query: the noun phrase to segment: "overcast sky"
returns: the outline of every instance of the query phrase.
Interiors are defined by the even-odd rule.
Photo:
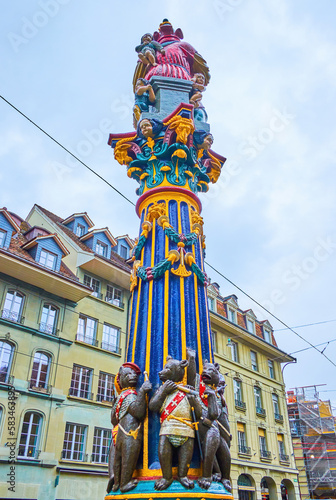
[[[134,48],[144,33],[155,31],[164,17],[183,30],[185,40],[193,45],[209,64],[212,79],[203,98],[215,140],[213,149],[228,158],[220,180],[202,199],[207,241],[207,261],[290,326],[298,326],[336,319],[335,265],[336,255],[335,202],[335,162],[336,4],[334,0],[182,0],[154,1],[116,0],[13,0],[2,3],[0,52],[1,56],[1,94],[136,203],[136,183],[125,175],[125,169],[114,160],[112,151],[107,145],[108,131],[125,132],[132,130],[132,78],[137,58]],[[25,217],[35,202],[65,218],[74,212],[86,211],[98,227],[109,227],[113,235],[138,235],[138,220],[133,207],[8,106],[0,99],[0,205]],[[284,368],[287,388],[315,384],[326,384],[320,397],[332,399],[336,408],[336,368],[314,349],[297,354],[298,363]],[[269,319],[275,330],[284,327],[222,278],[209,269],[212,280],[220,283],[222,295],[236,293],[241,309],[252,308],[259,319]],[[298,333],[315,345],[336,339],[336,321],[298,329]],[[290,331],[282,330],[275,334],[280,348],[290,353],[305,348],[307,344]],[[336,346],[335,342],[317,347],[336,363]]]

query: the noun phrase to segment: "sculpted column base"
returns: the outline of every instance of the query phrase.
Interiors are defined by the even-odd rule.
[[[165,490],[161,491],[156,491],[154,488],[155,480],[140,480],[136,488],[128,493],[122,494],[119,490],[116,492],[112,492],[105,496],[105,500],[147,500],[162,499],[177,500],[187,498],[191,500],[233,500],[233,495],[227,491],[221,483],[212,482],[211,487],[207,490],[200,488],[195,479],[195,485],[193,489],[188,490],[181,485],[178,481],[174,480],[172,484]]]

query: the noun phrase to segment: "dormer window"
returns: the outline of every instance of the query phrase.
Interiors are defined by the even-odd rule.
[[[272,343],[271,334],[272,333],[268,330],[264,328],[264,336],[265,340],[269,343]]]
[[[1,229],[0,230],[0,246],[1,248],[4,247],[5,242],[6,238],[7,232]]]
[[[126,246],[122,245],[120,245],[120,255],[123,259],[127,259],[128,257],[128,248]]]
[[[230,308],[228,310],[228,317],[229,321],[233,322],[231,323],[236,323],[236,314],[234,310]]]
[[[211,297],[208,297],[208,306],[210,311],[214,311],[215,309],[215,299]]]
[[[76,229],[76,236],[80,237],[84,235],[86,231],[86,230],[85,226],[78,223]]]
[[[100,241],[98,240],[96,244],[95,252],[99,255],[106,257],[107,257],[107,252],[108,246]]]
[[[247,329],[249,332],[254,334],[254,322],[251,320],[247,318]]]
[[[56,266],[57,259],[57,255],[54,254],[43,249],[42,248],[39,259],[39,263],[43,266],[49,269],[54,270]]]

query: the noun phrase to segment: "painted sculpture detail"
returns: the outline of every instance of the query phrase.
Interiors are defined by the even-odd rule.
[[[200,495],[200,488],[216,500],[232,499],[230,481],[230,432],[224,395],[225,381],[214,361],[207,297],[207,277],[204,264],[205,242],[199,194],[206,192],[218,179],[226,159],[212,149],[214,139],[211,133],[202,99],[210,77],[206,62],[191,45],[183,41],[181,29],[175,30],[166,18],[155,33],[144,35],[136,51],[139,57],[133,80],[135,99],[133,114],[135,131],[127,133],[110,135],[108,143],[114,150],[114,156],[118,163],[125,166],[127,175],[138,183],[136,211],[140,219],[140,231],[132,251],[133,268],[130,279],[131,296],[127,337],[126,362],[120,371],[122,390],[112,410],[112,424],[118,427],[115,446],[111,445],[109,466],[110,476],[107,500],[126,492],[136,488],[141,498],[165,498],[165,490],[169,498],[179,497]],[[136,395],[135,390],[138,380],[141,385]],[[128,383],[122,381],[129,371]],[[145,382],[147,372],[150,382]]]

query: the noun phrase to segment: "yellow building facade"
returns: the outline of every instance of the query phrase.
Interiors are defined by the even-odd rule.
[[[221,372],[226,374],[227,387],[225,391],[232,437],[231,453],[232,459],[231,477],[234,498],[241,500],[279,499],[288,500],[300,499],[299,493],[297,475],[286,407],[286,396],[281,365],[295,359],[278,349],[273,334],[272,327],[268,321],[258,321],[252,310],[243,311],[239,308],[236,296],[222,297],[217,284],[213,284],[208,287],[209,308],[214,341],[215,357],[221,368]]]

